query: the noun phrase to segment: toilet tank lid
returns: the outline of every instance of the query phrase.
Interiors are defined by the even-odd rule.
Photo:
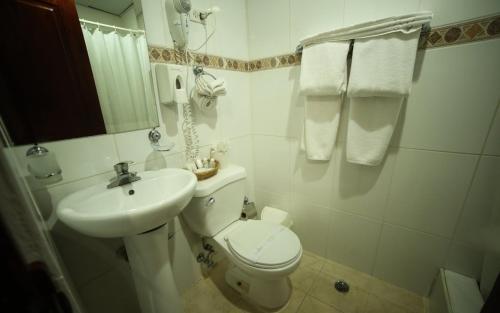
[[[246,172],[244,168],[240,166],[232,165],[227,165],[227,166],[219,170],[216,175],[203,181],[199,181],[195,189],[194,197],[203,197],[209,195],[228,184],[242,179],[246,178]]]

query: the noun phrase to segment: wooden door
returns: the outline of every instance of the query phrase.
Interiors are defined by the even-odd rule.
[[[2,46],[0,53],[0,90],[2,97],[0,107],[0,114],[14,143],[19,144],[50,141],[102,134],[106,132],[88,56],[80,26],[74,0],[0,0],[0,24],[3,31]]]

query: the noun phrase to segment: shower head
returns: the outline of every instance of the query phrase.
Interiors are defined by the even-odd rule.
[[[188,13],[191,9],[191,1],[189,0],[173,0],[174,6],[177,12],[182,14],[183,13]]]

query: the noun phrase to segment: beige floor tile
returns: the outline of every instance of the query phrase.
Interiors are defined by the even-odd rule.
[[[424,302],[422,297],[414,293],[381,280],[373,277],[367,289],[368,292],[402,307],[403,307],[410,312],[415,313],[420,313],[424,312]]]
[[[325,263],[322,269],[322,273],[328,274],[338,279],[344,280],[348,282],[350,286],[355,286],[363,289],[367,289],[370,285],[373,277],[367,274],[363,273],[344,265],[335,262],[328,259]]]
[[[302,257],[301,262],[299,268],[305,268],[315,270],[321,270],[326,261],[325,259],[312,253],[304,251]]]
[[[282,309],[277,312],[282,313],[296,313],[298,310],[303,301],[306,296],[306,293],[302,291],[297,289],[293,289],[288,304]]]
[[[335,278],[328,274],[322,272],[312,287],[307,296],[311,296],[324,303],[334,307],[344,313],[357,313],[359,308],[361,308],[366,297],[367,293],[356,286],[351,286],[348,293],[339,293],[334,287]]]
[[[319,270],[315,270],[306,268],[298,268],[295,272],[290,275],[290,279],[292,283],[293,288],[295,288],[307,293],[311,288],[319,276]]]
[[[383,299],[371,294],[367,295],[363,304],[358,313],[408,313],[409,311],[387,300]]]
[[[312,297],[308,296],[304,299],[304,300],[300,307],[298,311],[298,313],[342,313],[336,309],[335,308],[324,303]]]

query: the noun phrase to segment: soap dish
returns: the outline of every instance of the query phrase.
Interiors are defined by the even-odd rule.
[[[211,168],[202,168],[194,170],[193,169],[193,173],[197,176],[197,180],[200,181],[207,179],[216,175],[219,169],[220,165],[219,161],[215,160],[215,167]]]

